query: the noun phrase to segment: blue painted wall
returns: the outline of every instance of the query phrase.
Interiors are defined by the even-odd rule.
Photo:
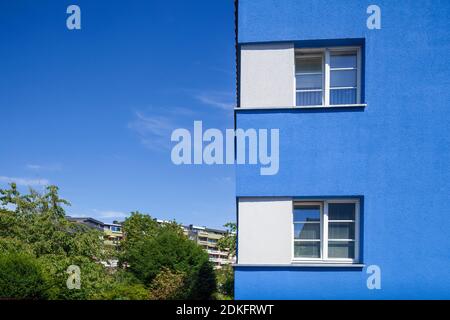
[[[358,38],[365,38],[365,102],[369,105],[364,109],[302,111],[298,110],[236,111],[236,124],[237,128],[280,128],[280,170],[276,176],[259,176],[259,166],[237,166],[237,196],[334,196],[364,195],[363,249],[363,263],[380,265],[382,272],[382,290],[367,290],[365,269],[359,270],[272,268],[236,268],[236,298],[311,299],[315,298],[338,299],[450,298],[450,29],[450,1],[427,1],[295,0],[239,0],[238,43]],[[382,12],[382,30],[368,30],[366,26],[366,8],[371,4],[380,5]]]

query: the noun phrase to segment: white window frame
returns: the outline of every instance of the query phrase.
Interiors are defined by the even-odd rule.
[[[334,264],[354,264],[359,263],[360,239],[360,203],[359,199],[334,199],[320,200],[320,201],[312,199],[313,200],[294,200],[292,204],[292,240],[291,242],[292,246],[291,251],[293,263],[321,263],[325,264],[329,263]],[[354,253],[354,258],[328,258],[328,244],[329,240],[328,235],[328,205],[333,203],[355,203],[355,220],[332,220],[335,222],[354,222],[355,226]],[[306,241],[303,239],[295,239],[295,235],[294,210],[297,205],[320,205],[320,258],[299,257],[295,257],[295,241]],[[349,241],[354,239],[333,239],[333,241]]]
[[[295,57],[295,61],[297,61],[297,59],[308,58],[319,58],[321,59],[322,67],[322,72],[321,70],[320,74],[322,77],[322,88],[320,89],[297,89],[296,84],[296,82],[294,86],[295,90],[295,99],[296,103],[294,104],[297,104],[297,100],[296,102],[298,92],[322,92],[321,101],[322,99],[322,105],[326,102],[324,101],[325,93],[325,64],[325,60],[324,56],[322,52],[316,52],[318,51],[310,53],[304,52],[305,54],[303,57],[299,58]],[[298,75],[317,75],[320,73],[312,72],[299,73],[295,71],[295,77],[294,75],[295,82]]]
[[[294,73],[294,99],[296,108],[313,108],[336,107],[345,107],[364,106],[361,101],[361,81],[362,83],[361,74],[362,69],[361,56],[361,47],[357,46],[349,46],[345,47],[337,47],[315,48],[303,48],[295,50]],[[331,92],[330,83],[331,70],[330,63],[330,57],[332,52],[339,52],[342,51],[356,51],[357,63],[356,69],[357,73],[356,94],[356,104],[346,104],[330,105],[330,93]],[[305,106],[297,105],[297,92],[319,91],[317,90],[298,90],[296,83],[296,76],[300,74],[296,72],[296,67],[297,53],[301,53],[305,55],[305,57],[314,57],[321,56],[323,64],[322,67],[323,72],[322,99],[322,105],[307,105]],[[347,70],[350,68],[335,68],[332,70]],[[350,88],[354,90],[354,87]]]

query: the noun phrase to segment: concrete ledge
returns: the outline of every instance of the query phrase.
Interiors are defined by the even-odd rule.
[[[256,110],[307,110],[311,109],[320,110],[343,109],[348,108],[366,108],[368,104],[350,104],[346,105],[337,105],[321,106],[323,105],[315,106],[301,106],[281,107],[235,107],[234,109],[235,111]]]
[[[355,264],[333,263],[293,263],[291,264],[232,264],[233,267],[244,267],[276,268],[357,268],[361,268],[365,267],[365,264]]]

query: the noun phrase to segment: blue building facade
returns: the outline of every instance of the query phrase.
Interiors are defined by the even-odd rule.
[[[236,127],[244,129],[279,129],[279,171],[273,175],[261,175],[258,165],[237,165],[236,192],[238,208],[238,254],[235,269],[235,299],[450,299],[450,1],[332,0],[239,0],[237,4],[238,105],[235,111]]]

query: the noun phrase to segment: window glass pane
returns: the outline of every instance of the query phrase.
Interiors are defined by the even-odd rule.
[[[330,57],[330,67],[333,68],[356,68],[357,66],[357,57],[355,53],[341,53],[343,54],[337,53],[332,53]]]
[[[309,106],[322,105],[322,91],[314,91],[312,92],[297,92],[296,96],[297,106]]]
[[[329,203],[328,206],[328,217],[329,221],[332,220],[355,220],[355,203]]]
[[[296,73],[321,73],[322,71],[322,58],[320,57],[312,57],[310,58],[305,57],[301,58],[297,58],[296,61]]]
[[[320,220],[320,206],[318,205],[296,205],[294,208],[294,222],[312,221],[319,222]]]
[[[339,222],[330,222],[328,225],[328,235],[329,239],[355,239],[355,233],[354,222],[345,223]]]
[[[294,226],[294,235],[295,239],[319,239],[320,241],[320,223],[295,223]]]
[[[328,250],[328,257],[331,258],[347,258],[354,259],[354,242],[338,241],[329,241]]]
[[[330,92],[330,104],[334,105],[349,104],[356,104],[357,102],[356,96],[357,94],[357,90],[355,89],[331,89]]]
[[[356,87],[357,78],[356,75],[356,70],[331,70],[330,75],[330,85],[332,88],[335,87]]]
[[[320,258],[320,242],[303,242],[299,241],[294,243],[294,257],[299,258]]]
[[[297,75],[296,78],[296,88],[299,89],[322,89],[322,75],[320,74],[312,74],[308,75]]]

